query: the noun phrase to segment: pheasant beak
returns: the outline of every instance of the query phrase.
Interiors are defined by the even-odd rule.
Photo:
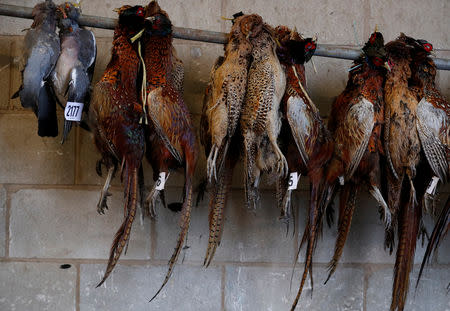
[[[251,37],[252,31],[249,31],[247,35],[246,34],[246,39],[249,40],[250,35]]]
[[[120,13],[120,8],[116,8],[112,10],[114,11],[112,12]]]
[[[156,17],[154,16],[150,16],[145,19],[151,22],[155,21]]]
[[[390,73],[391,69],[391,68],[388,62],[386,62],[385,61],[384,66]]]

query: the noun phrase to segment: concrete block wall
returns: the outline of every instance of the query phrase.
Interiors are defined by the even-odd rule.
[[[23,44],[23,29],[29,27],[31,21],[0,16],[0,164],[0,310],[288,310],[295,296],[303,267],[304,253],[301,253],[290,285],[293,261],[304,226],[308,194],[308,180],[302,180],[299,190],[295,192],[296,222],[288,228],[277,219],[273,187],[267,184],[262,187],[262,206],[254,211],[246,210],[243,205],[242,170],[237,168],[226,212],[225,231],[213,263],[208,269],[202,267],[208,236],[207,197],[193,212],[187,245],[169,283],[153,303],[147,303],[163,280],[178,232],[178,215],[159,207],[157,220],[136,219],[128,249],[106,283],[99,288],[95,288],[105,269],[111,242],[122,218],[122,189],[118,178],[114,181],[110,207],[105,215],[97,215],[96,205],[103,180],[95,174],[95,162],[98,156],[90,134],[76,128],[63,146],[55,139],[37,137],[35,116],[29,111],[22,109],[18,101],[9,99],[20,85],[21,52]],[[260,13],[269,23],[293,26],[306,35],[318,34],[319,43],[350,45],[363,42],[377,23],[386,40],[391,40],[401,31],[413,36],[428,39],[438,50],[438,56],[450,58],[449,33],[449,2],[445,0],[417,1],[322,0],[310,1],[253,1],[215,0],[175,1],[161,0],[160,5],[168,11],[175,26],[227,31],[230,25],[219,16],[229,16],[238,11]],[[314,265],[314,293],[308,283],[297,310],[387,310],[390,303],[394,258],[383,250],[383,229],[374,201],[364,191],[360,196],[350,235],[339,268],[327,285],[323,285],[327,272],[327,264],[333,252],[336,228],[325,228],[323,237],[317,248]],[[198,128],[202,95],[214,59],[222,53],[222,45],[175,40],[175,45],[185,66],[186,75],[184,96]],[[450,239],[446,238],[433,262],[427,269],[416,292],[411,288],[406,310],[450,310],[450,302],[445,288],[450,280]],[[314,57],[318,74],[307,64],[309,93],[325,117],[328,113],[332,99],[341,92],[345,85],[350,61]],[[98,54],[94,80],[98,80],[109,60],[112,31],[96,29]],[[121,0],[105,1],[83,1],[83,12],[87,14],[114,17],[113,9],[125,3]],[[182,175],[172,174],[167,186],[169,202],[181,199]],[[438,84],[445,96],[450,99],[450,71],[439,71]],[[424,250],[419,244],[410,281],[413,287]],[[39,1],[0,0],[0,3],[32,6]],[[202,149],[195,181],[204,174],[205,160]],[[148,186],[152,186],[150,166],[144,163]],[[441,205],[449,192],[447,187],[441,195]],[[432,227],[432,219],[428,217],[424,220],[428,228]],[[136,4],[141,2],[133,0],[127,3]]]

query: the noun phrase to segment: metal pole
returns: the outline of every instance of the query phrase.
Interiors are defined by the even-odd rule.
[[[180,39],[207,42],[212,43],[225,44],[227,40],[227,34],[225,33],[210,31],[189,28],[173,27],[173,37]],[[318,45],[314,55],[317,56],[353,60],[357,59],[361,53],[359,49],[326,44]],[[79,21],[81,25],[91,27],[107,29],[114,29],[117,19],[87,15],[81,15]],[[32,8],[4,4],[0,4],[0,15],[8,16],[31,19]],[[437,58],[433,58],[437,68],[441,70],[450,70],[450,59]]]

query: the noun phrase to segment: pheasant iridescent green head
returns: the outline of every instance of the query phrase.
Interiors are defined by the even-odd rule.
[[[291,30],[285,26],[278,26],[275,30],[277,41],[278,39],[279,44],[277,47],[277,55],[280,60],[285,63],[291,64],[303,64],[309,61],[314,54],[316,47],[316,38],[308,38],[304,39],[295,29]]]
[[[145,7],[145,17],[147,21],[146,24],[146,31],[152,35],[161,36],[166,36],[172,33],[172,24],[166,11],[162,10],[157,1],[152,1]]]
[[[427,41],[423,39],[418,39],[417,41],[423,49],[428,55],[433,54],[434,54],[433,45]]]
[[[364,55],[369,65],[374,68],[379,68],[384,67],[389,70],[391,70],[387,62],[387,53],[385,49],[383,36],[380,32],[374,31],[371,35],[366,43],[362,49]]]
[[[135,6],[125,5],[121,7],[113,10],[119,14],[119,24],[126,25],[134,25],[142,27],[142,22],[143,24],[145,14],[145,10],[144,7],[140,6]]]

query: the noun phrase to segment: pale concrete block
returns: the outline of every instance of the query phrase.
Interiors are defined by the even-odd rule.
[[[336,59],[321,57],[312,57],[318,73],[315,73],[311,62],[306,64],[307,90],[314,103],[319,110],[322,117],[327,116],[330,114],[332,104],[334,100],[345,88],[348,78],[348,68],[351,68],[352,61],[348,60]],[[327,120],[324,120],[325,124],[327,124]]]
[[[11,59],[11,41],[10,37],[0,37],[0,90],[9,90],[10,86],[10,73],[11,63],[10,65]],[[9,108],[9,92],[2,92],[2,95],[0,97],[0,110],[5,110]]]
[[[406,300],[405,310],[414,311],[427,311],[431,310],[442,311],[450,310],[450,301],[448,298],[447,285],[450,279],[450,270],[447,268],[429,268],[424,273],[419,284],[417,291],[414,291],[418,273],[418,266],[410,273],[410,283],[407,301]],[[366,296],[366,311],[388,310],[391,303],[393,275],[393,269],[374,270],[368,279],[368,286]]]
[[[32,110],[23,108],[20,102],[20,98],[10,99],[19,89],[22,83],[22,71],[25,65],[25,61],[23,57],[24,39],[24,35],[11,37],[10,67],[10,76],[9,97],[8,95],[9,104],[8,109],[13,110],[30,111]]]
[[[111,58],[112,40],[113,42],[112,33],[110,37],[96,37],[97,51],[97,55],[94,73],[92,82],[92,86],[99,81],[103,74],[105,69]]]
[[[96,210],[96,205],[101,191],[92,191],[53,189],[45,190],[20,190],[12,195],[11,204],[10,229],[10,257],[64,258],[89,258],[108,259],[110,246],[123,218],[123,192],[114,191],[108,202],[110,208],[105,215],[99,215]],[[150,230],[148,221],[141,225],[138,216],[133,225],[127,254],[122,254],[121,259],[148,259],[150,254]]]
[[[74,147],[73,140],[68,141],[61,146],[59,138],[42,138],[37,135],[37,121],[35,115],[31,114],[0,114],[0,122],[2,130],[0,132],[0,147],[2,160],[0,164],[0,183],[19,183],[28,184],[32,183],[45,184],[69,184],[73,182],[74,178]]]
[[[223,45],[180,40],[174,40],[174,45],[176,49],[177,55],[183,62],[185,72],[184,89],[184,99],[191,113],[201,114],[202,110],[204,92],[210,76],[210,71],[216,60],[219,56],[223,55]]]
[[[230,267],[226,266],[225,310],[289,310],[297,293],[300,277],[300,269],[296,269],[291,290],[290,289],[290,281],[292,269],[288,268],[244,267]],[[324,286],[320,281],[316,281],[312,298],[311,297],[311,288],[309,282],[305,285],[302,296],[295,310],[363,310],[363,282],[364,276],[362,270],[346,268],[339,272]],[[325,268],[314,268],[314,274],[317,280],[327,272]]]
[[[285,224],[278,220],[279,213],[273,191],[261,191],[261,207],[255,210],[248,210],[244,205],[244,191],[232,191],[225,214],[224,230],[221,244],[217,249],[215,260],[220,261],[259,262],[285,262],[289,263],[293,262],[295,253],[294,242],[291,224],[291,231],[287,234]]]
[[[7,17],[3,16],[0,22],[0,35],[23,35],[22,30],[30,27],[32,23],[32,19],[26,19],[11,17]],[[5,0],[1,3],[10,5],[21,6],[32,8],[38,3],[43,1],[37,0],[33,0],[29,1],[25,0],[17,0],[19,1],[11,0]]]
[[[450,99],[450,71],[446,70],[439,70],[437,71],[436,82],[437,86],[440,90],[442,94],[446,99],[448,102]],[[447,50],[436,51],[436,56],[440,58],[443,58],[450,59],[450,50],[446,46]]]
[[[73,266],[67,269],[61,269],[60,264],[54,263],[24,263],[2,262],[0,265],[0,309],[4,310],[27,311],[76,310],[76,268]]]
[[[368,11],[371,13],[367,20],[373,30],[376,23],[383,34],[386,42],[394,39],[402,32],[416,38],[421,38],[433,43],[435,48],[449,48],[448,43],[450,38],[448,32],[441,30],[450,28],[450,22],[448,18],[448,13],[450,8],[448,1],[432,0],[425,3],[418,0],[413,1],[401,0],[402,1],[386,0],[381,7],[373,2],[368,2]],[[426,7],[426,14],[423,13]]]
[[[366,13],[363,8],[365,1],[361,0],[355,2],[347,0],[339,2],[339,6],[327,0],[313,1],[315,0],[302,1],[301,3],[294,1],[284,1],[275,3],[267,0],[243,3],[239,1],[234,0],[226,2],[224,10],[224,15],[229,16],[237,12],[242,11],[247,14],[254,13],[261,15],[265,22],[273,26],[281,25],[285,25],[292,28],[296,26],[299,32],[307,36],[317,35],[320,41],[324,43],[339,44],[355,44],[353,28],[353,22],[356,22],[357,31],[361,37],[364,24],[364,20]]]
[[[6,214],[6,205],[7,193],[3,185],[0,185],[0,257],[4,257],[5,255],[5,247],[6,237],[5,238],[6,231],[5,224],[6,218],[5,220]]]
[[[149,304],[148,300],[154,295],[161,285],[167,270],[167,266],[132,266],[118,265],[107,281],[100,288],[94,288],[103,275],[103,267],[99,265],[81,265],[80,292],[80,311],[109,310],[113,311],[134,310],[184,310],[188,311],[195,310],[201,311],[220,310],[221,306],[221,268],[204,269],[200,267],[184,266],[184,265],[176,267],[171,278],[157,298]]]

